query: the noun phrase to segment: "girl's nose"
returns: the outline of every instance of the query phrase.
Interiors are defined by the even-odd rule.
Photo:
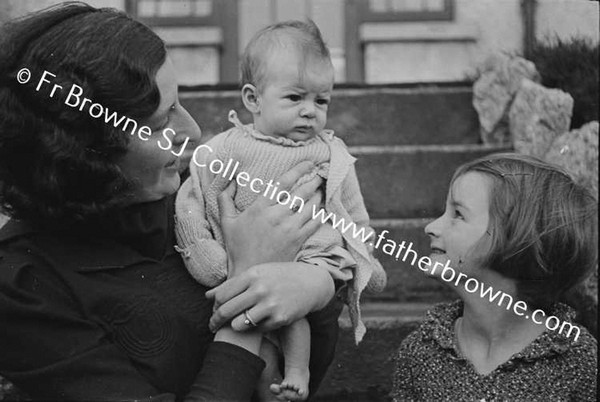
[[[426,225],[424,229],[425,233],[430,236],[433,237],[438,237],[440,233],[441,223],[441,221],[442,217],[440,217]]]

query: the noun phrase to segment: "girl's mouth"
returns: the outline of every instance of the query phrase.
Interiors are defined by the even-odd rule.
[[[434,254],[445,254],[445,250],[443,250],[439,248],[435,247],[431,247],[431,253]]]

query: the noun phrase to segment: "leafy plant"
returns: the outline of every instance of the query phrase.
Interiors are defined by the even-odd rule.
[[[542,78],[542,85],[551,88],[558,88],[570,94],[574,99],[574,106],[571,124],[571,128],[578,128],[589,121],[598,120],[599,98],[599,45],[585,38],[575,37],[568,40],[562,40],[557,37],[534,46],[530,59],[534,63]]]

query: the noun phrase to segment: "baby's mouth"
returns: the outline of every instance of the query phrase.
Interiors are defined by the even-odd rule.
[[[297,126],[296,129],[296,131],[303,133],[306,133],[312,131],[312,126]]]

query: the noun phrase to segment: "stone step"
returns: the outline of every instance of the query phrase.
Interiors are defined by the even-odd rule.
[[[418,261],[419,257],[430,255],[430,241],[423,228],[434,219],[430,218],[422,218],[420,219],[406,219],[372,220],[371,224],[376,233],[372,239],[375,246],[374,255],[381,262],[388,276],[388,283],[383,292],[376,294],[365,293],[363,297],[365,301],[379,302],[384,301],[413,302],[422,302],[431,303],[446,300],[453,295],[452,289],[436,280],[426,276],[413,261]],[[402,243],[404,243],[404,249],[399,256],[395,258]],[[405,253],[408,247],[416,253]],[[383,238],[377,243],[380,234]]]
[[[347,313],[343,313],[339,320],[341,331],[334,360],[318,392],[312,400],[321,402],[350,401],[386,401],[391,388],[393,365],[391,358],[400,345],[403,339],[418,326],[426,311],[433,306],[429,303],[367,303],[362,306],[363,320],[367,328],[367,333],[359,346],[355,345],[352,331]]]
[[[478,117],[471,104],[472,96],[471,86],[445,87],[385,88],[335,89],[333,95],[328,117],[327,127],[333,129],[349,146],[358,145],[397,145],[420,144],[426,145],[437,144],[472,144],[480,142]],[[237,111],[242,122],[251,122],[251,115],[244,109],[238,90],[223,90],[219,91],[198,91],[182,92],[180,96],[181,102],[202,127],[204,140],[208,140],[214,135],[228,129],[232,126],[227,119],[227,113],[231,108]]]
[[[356,169],[366,207],[372,219],[387,218],[418,218],[438,216],[443,210],[450,180],[456,168],[466,162],[491,153],[511,150],[505,147],[470,144],[456,145],[369,146],[349,147],[350,152],[357,158]]]

